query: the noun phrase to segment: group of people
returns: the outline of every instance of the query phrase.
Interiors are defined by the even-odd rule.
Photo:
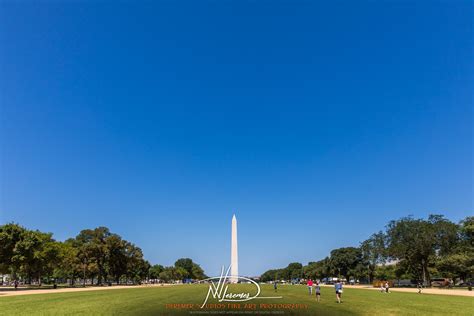
[[[321,298],[321,288],[319,282],[313,282],[310,278],[307,282],[308,289],[309,295],[312,295],[313,291],[313,286],[315,292],[316,300],[319,302]],[[335,283],[335,288],[337,303],[342,303],[341,299],[343,291],[343,285],[342,281],[339,281]]]
[[[321,287],[319,282],[313,282],[310,278],[307,282],[308,290],[309,295],[312,295],[313,291],[313,287],[314,287],[315,297],[316,295],[316,300],[319,302],[321,298]],[[341,296],[342,298],[343,289],[343,285],[342,281],[339,281],[335,283],[335,288],[337,303],[342,303]],[[273,283],[274,287],[274,291],[277,292],[278,288],[278,282],[274,281]]]
[[[390,293],[389,289],[390,287],[388,281],[384,282],[386,283],[381,283],[380,290],[383,293]]]
[[[313,289],[313,285],[315,289],[315,295],[318,302],[320,301],[321,292],[321,288],[320,287],[319,282],[313,283],[313,282],[310,278],[307,283],[309,292],[309,295],[312,295]]]

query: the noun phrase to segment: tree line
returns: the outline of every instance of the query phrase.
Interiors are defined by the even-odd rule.
[[[205,278],[204,272],[199,265],[188,258],[178,259],[173,267],[164,267],[160,265],[152,265],[145,259],[140,248],[104,227],[82,230],[76,237],[67,239],[63,242],[55,240],[52,234],[26,228],[14,223],[0,225],[0,273],[9,275],[11,280],[22,280],[29,284],[36,281],[40,286],[42,282],[68,281],[71,286],[80,281],[85,287],[87,279],[90,284],[118,283],[131,283],[135,284],[151,279],[166,282],[173,280],[182,280],[187,278],[200,279]]]
[[[164,267],[158,264],[151,267],[149,271],[149,278],[153,280],[157,279],[164,282],[168,282],[176,280],[187,280],[191,279],[196,280],[201,280],[207,278],[202,268],[198,264],[193,262],[191,258],[181,258],[175,262],[174,266]]]
[[[405,279],[422,282],[428,285],[432,277],[443,277],[464,280],[474,277],[474,217],[467,217],[457,224],[440,215],[431,215],[426,219],[418,219],[410,216],[389,222],[383,231],[375,233],[357,247],[345,247],[332,250],[329,256],[319,261],[310,262],[305,267],[300,263],[290,263],[286,268],[269,270],[262,274],[260,279],[265,282],[276,280],[291,280],[303,278],[320,279],[328,277],[343,277],[347,280],[354,279],[369,283],[376,279],[383,280]]]

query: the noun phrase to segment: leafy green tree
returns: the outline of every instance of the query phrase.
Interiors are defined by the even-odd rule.
[[[449,253],[451,247],[457,242],[457,232],[455,224],[451,223],[442,216],[438,215],[430,215],[428,220],[419,219],[415,219],[411,217],[406,217],[396,221],[391,221],[387,227],[387,243],[388,253],[392,258],[405,261],[407,269],[411,272],[416,279],[422,280],[425,284],[429,283],[430,279],[429,267],[432,267],[438,255]]]
[[[460,224],[460,231],[461,239],[463,243],[463,246],[467,249],[471,251],[474,249],[474,216],[469,216],[462,220]]]
[[[19,272],[25,276],[29,283],[31,283],[32,279],[37,279],[41,285],[42,276],[50,275],[53,271],[53,266],[59,264],[59,258],[60,250],[59,246],[52,238],[52,234],[35,231],[25,230],[25,231],[21,239],[16,243],[11,260],[13,266],[19,267]]]
[[[445,277],[458,278],[465,280],[473,276],[474,274],[474,217],[467,217],[461,221],[459,226],[457,226],[458,230],[458,242],[453,245],[437,260],[436,265],[437,270]]]
[[[396,275],[396,266],[394,265],[379,265],[381,266],[377,266],[374,272],[374,275],[375,279],[382,280],[393,280],[397,278]]]
[[[265,282],[280,280],[282,277],[283,273],[283,269],[272,269],[263,273],[260,277],[260,281]]]
[[[150,266],[148,262],[144,260],[142,250],[138,247],[131,243],[126,242],[125,251],[127,258],[127,278],[131,280],[135,283],[139,283],[147,277]]]
[[[436,268],[441,272],[443,276],[447,277],[454,278],[458,277],[465,280],[469,277],[474,274],[474,256],[470,256],[469,254],[464,252],[460,252],[444,256],[445,257],[440,258],[436,264]]]
[[[329,258],[325,258],[325,259],[315,262],[310,262],[307,266],[303,267],[304,273],[305,278],[310,279],[321,279],[329,276],[329,269],[330,269],[328,264]]]
[[[375,271],[377,265],[383,264],[386,260],[387,256],[386,245],[385,246],[386,237],[384,233],[380,231],[380,232],[374,234],[368,239],[361,243],[360,248],[362,253],[362,257],[364,262],[367,266],[367,280],[369,284],[373,280]],[[362,268],[360,272],[361,274],[363,269]]]
[[[331,270],[339,276],[344,276],[348,281],[351,275],[354,276],[354,272],[358,265],[362,264],[363,260],[362,256],[362,252],[360,248],[350,247],[343,248],[339,248],[332,251],[329,259],[329,263]]]
[[[182,275],[182,279],[188,278],[197,279],[202,279],[206,277],[203,270],[202,269],[198,264],[194,263],[192,259],[188,258],[179,258],[175,263],[175,268],[180,268],[184,269],[180,275]]]
[[[316,279],[317,275],[316,273],[317,265],[315,262],[311,262],[307,265],[303,267],[303,272],[304,278],[309,279]]]
[[[201,265],[194,263],[193,264],[191,272],[191,275],[193,279],[201,280],[208,277],[204,274],[204,270],[199,266]]]
[[[159,277],[161,280],[167,283],[171,281],[176,279],[175,267],[165,267],[161,273],[160,271]]]
[[[177,280],[182,280],[188,277],[189,275],[189,273],[185,268],[181,267],[177,266],[179,267],[175,267],[174,272],[174,278]]]
[[[57,267],[61,265],[62,259],[62,244],[52,239],[52,234],[43,234],[44,239],[42,242],[42,246],[40,251],[36,254],[38,261],[37,274],[41,285],[41,277],[45,277],[49,280],[54,277],[54,273]]]
[[[98,278],[98,284],[102,284],[107,277],[108,272],[107,259],[108,252],[107,247],[106,240],[111,234],[108,228],[104,227],[99,227],[92,230],[90,229],[82,230],[76,238],[78,244],[80,249],[80,256],[83,260],[83,264],[88,267],[89,276],[93,278],[96,274]],[[94,273],[96,270],[97,274]]]
[[[304,277],[304,271],[303,267],[301,263],[294,262],[289,264],[286,268],[278,269],[272,269],[267,271],[260,276],[260,280],[263,282],[283,280],[289,281],[293,279],[298,279]]]
[[[192,276],[193,261],[189,258],[181,258],[176,261],[174,265],[176,267],[174,268],[179,268],[183,269],[181,274],[183,275],[182,278],[188,278]]]
[[[403,279],[407,280],[412,279],[413,275],[410,271],[410,268],[407,261],[405,260],[401,260],[396,263],[394,272],[395,274],[395,278],[401,280],[399,279]]]
[[[14,223],[11,223],[0,226],[0,272],[5,274],[9,273],[13,273],[15,279],[16,278],[16,274],[20,267],[19,261],[13,262],[12,259],[15,253],[16,244],[23,239],[26,232],[26,228]]]
[[[437,256],[442,256],[451,253],[456,247],[459,243],[459,226],[456,224],[448,220],[441,215],[429,215],[428,221],[433,228],[435,241],[435,251]]]
[[[57,242],[52,238],[52,234],[29,230],[17,224],[12,223],[0,226],[0,273],[12,273],[15,279],[17,275],[29,281],[38,280],[41,285],[42,279],[52,280],[50,279],[70,280],[72,286],[77,278],[82,278],[84,287],[87,277],[91,279],[93,284],[96,277],[98,285],[111,279],[118,283],[124,278],[135,283],[139,283],[148,277],[159,278],[164,274],[165,279],[170,280],[183,279],[189,277],[201,279],[206,277],[201,267],[188,258],[183,258],[176,261],[176,267],[164,268],[158,265],[153,267],[144,259],[142,250],[133,244],[110,232],[109,228],[103,227],[82,230],[75,238],[68,239],[64,242]]]
[[[290,263],[285,269],[286,279],[288,280],[299,279],[303,277],[303,268],[302,264],[297,262],[292,262],[294,263]]]
[[[127,262],[128,260],[126,252],[127,242],[121,239],[121,237],[115,234],[112,234],[105,239],[107,252],[107,265],[109,274],[118,285],[120,282],[120,278],[127,273]]]
[[[70,279],[70,286],[74,285],[74,281],[81,276],[81,261],[78,255],[79,251],[74,245],[74,239],[69,239],[64,242],[59,244],[59,251],[60,263],[54,267],[53,277],[56,279]]]
[[[157,264],[152,266],[151,266],[149,270],[149,278],[152,279],[159,279],[159,275],[162,271],[163,273],[164,267],[161,265]]]

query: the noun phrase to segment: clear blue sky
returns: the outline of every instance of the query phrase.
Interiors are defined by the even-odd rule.
[[[75,235],[82,229],[104,225],[141,247],[150,262],[171,265],[178,257],[192,257],[211,275],[230,262],[230,227],[233,211],[239,220],[240,274],[253,275],[297,260],[304,263],[325,257],[332,248],[356,245],[391,220],[411,214],[418,217],[438,212],[455,221],[473,213],[473,1],[406,1],[334,2],[330,5],[315,1],[180,1],[136,2],[51,1],[34,4],[28,1],[2,1],[0,5],[1,179],[0,222],[14,221],[31,228],[53,232],[59,240]]]

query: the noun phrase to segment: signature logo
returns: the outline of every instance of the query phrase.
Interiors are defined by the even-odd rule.
[[[213,277],[205,279],[200,281],[200,283],[205,283],[210,282],[209,288],[205,299],[203,303],[200,308],[204,308],[209,298],[211,297],[218,300],[218,302],[239,302],[248,301],[254,299],[275,299],[282,298],[281,296],[275,297],[264,297],[260,296],[261,290],[260,285],[252,279],[240,276],[236,276],[228,275],[231,267],[230,265],[224,275],[224,265],[221,270],[221,275],[218,277]],[[251,294],[251,292],[246,292],[234,293],[229,291],[229,284],[235,283],[240,281],[242,283],[246,283],[255,286],[255,294]]]

